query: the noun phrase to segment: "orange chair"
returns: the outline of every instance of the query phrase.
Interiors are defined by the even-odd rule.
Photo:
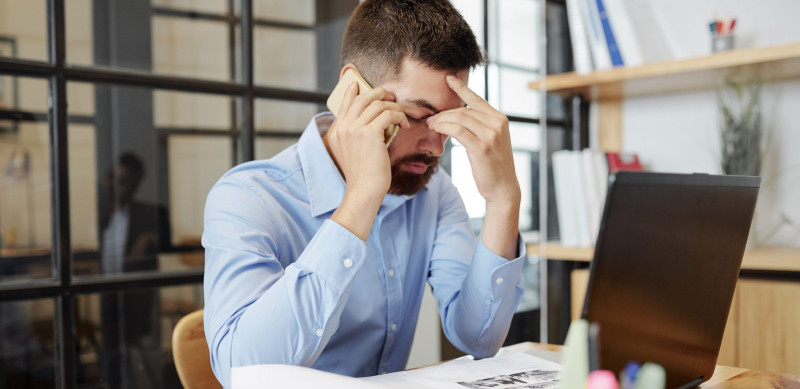
[[[187,389],[201,389],[222,388],[212,371],[209,352],[204,332],[203,321],[203,308],[189,314],[180,319],[173,330],[172,342],[174,362],[182,385]]]

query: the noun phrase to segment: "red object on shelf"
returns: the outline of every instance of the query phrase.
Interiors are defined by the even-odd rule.
[[[642,171],[643,169],[637,154],[633,153],[607,153],[608,169],[610,174],[621,170],[630,171]]]

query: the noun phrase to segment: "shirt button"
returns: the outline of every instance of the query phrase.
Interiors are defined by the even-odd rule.
[[[395,273],[393,269],[389,269],[388,272],[389,277],[394,277]]]
[[[323,330],[321,329],[316,329],[315,333],[317,337],[318,336],[322,336],[323,334]]]
[[[498,284],[498,285],[503,283],[504,279],[501,277],[500,277],[496,279],[496,284]]]
[[[391,326],[391,330],[394,331],[396,331],[397,327],[397,324],[395,323],[394,322]]]
[[[344,258],[343,265],[347,268],[351,268],[353,265],[354,264],[352,259],[348,258],[346,258],[345,260]]]

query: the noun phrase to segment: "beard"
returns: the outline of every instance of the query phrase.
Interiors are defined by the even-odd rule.
[[[411,154],[400,159],[391,166],[391,174],[392,174],[390,187],[388,193],[399,195],[414,195],[423,189],[430,179],[434,172],[438,169],[439,157],[422,154]],[[421,163],[429,166],[423,174],[417,174],[406,171],[401,167],[406,163]]]

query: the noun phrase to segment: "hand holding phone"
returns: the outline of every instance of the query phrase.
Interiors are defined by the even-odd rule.
[[[327,150],[346,182],[345,193],[341,203],[331,217],[332,221],[336,222],[362,240],[367,240],[379,208],[391,185],[391,162],[387,148],[396,134],[398,125],[404,128],[410,126],[401,106],[395,100],[395,96],[383,88],[372,89],[354,70],[347,67],[328,102],[328,107],[337,117],[323,137]]]
[[[338,116],[348,86],[355,82],[359,84],[359,95],[373,89],[355,69],[350,68],[345,71],[327,101],[327,108],[336,116]],[[384,131],[384,142],[387,149],[398,133],[400,127],[396,124],[390,124]]]

